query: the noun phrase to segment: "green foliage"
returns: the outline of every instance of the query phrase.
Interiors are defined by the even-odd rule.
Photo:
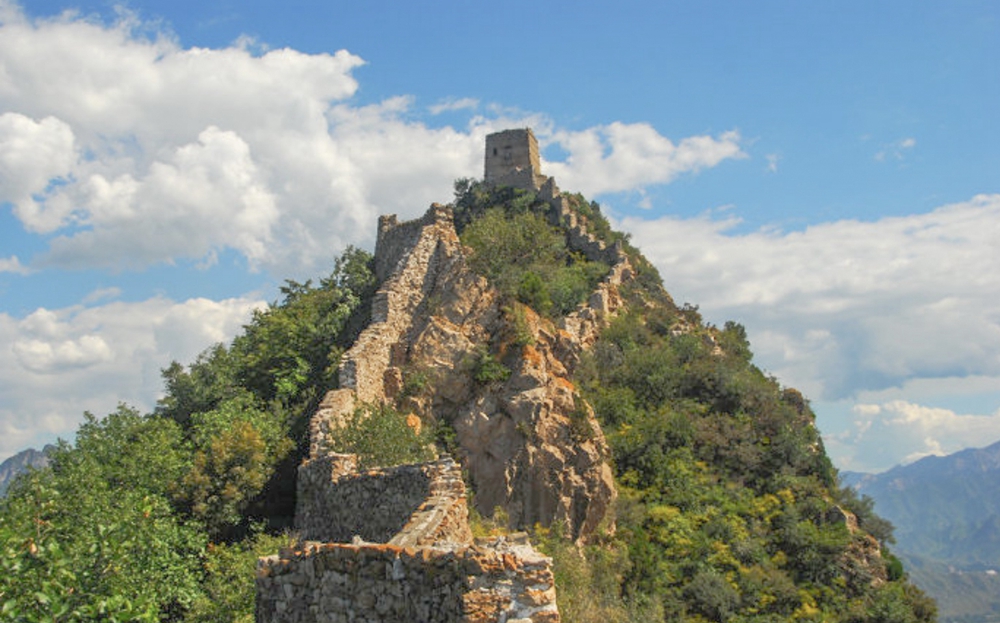
[[[289,424],[296,433],[304,429],[304,416],[310,412],[326,390],[334,386],[336,369],[341,353],[351,344],[366,321],[367,303],[375,288],[371,254],[350,247],[338,260],[332,274],[315,287],[308,280],[304,285],[290,280],[281,289],[283,299],[264,310],[256,310],[250,322],[228,348],[220,344],[205,352],[187,369],[175,362],[163,371],[167,392],[158,405],[158,412],[185,425],[194,413],[214,410],[223,401],[249,394],[261,405],[275,404],[294,417]]]
[[[273,537],[250,529],[262,515],[272,527],[288,521],[294,502],[294,447],[304,441],[305,419],[336,381],[334,374],[340,356],[367,321],[368,303],[375,287],[370,254],[349,248],[337,263],[334,272],[318,284],[289,282],[282,289],[282,300],[256,313],[233,343],[208,349],[187,367],[175,362],[163,371],[166,393],[152,416],[124,406],[100,420],[87,413],[73,445],[64,443],[51,454],[51,465],[19,479],[0,503],[0,619],[7,621],[252,621],[253,568],[257,554],[272,553],[287,537]]]
[[[504,313],[510,327],[512,334],[512,344],[521,347],[534,344],[535,339],[528,321],[526,309],[523,305],[516,303],[503,308]]]
[[[553,558],[560,613],[562,620],[580,623],[611,623],[652,622],[665,620],[663,609],[657,601],[634,595],[628,596],[621,594],[621,582],[632,565],[628,551],[605,537],[594,543],[584,546],[576,545],[566,538],[561,524],[557,524],[548,529],[536,527],[532,534],[532,540],[542,552]]]
[[[502,382],[508,379],[511,374],[511,370],[501,362],[484,346],[480,345],[474,352],[470,364],[471,372],[473,379],[482,384],[487,384],[495,382]]]
[[[275,535],[256,533],[253,537],[235,544],[222,543],[209,546],[204,561],[205,577],[202,585],[203,593],[195,600],[185,618],[189,623],[254,623],[255,586],[253,582],[258,557],[273,555],[282,548],[294,546],[295,539],[287,534]]]
[[[574,409],[568,414],[570,422],[570,433],[574,440],[582,442],[594,439],[596,432],[590,422],[590,413],[584,400],[576,395]]]
[[[13,565],[12,573],[3,573],[0,595],[11,620],[91,620],[154,621],[164,613],[182,611],[198,593],[198,557],[206,538],[193,526],[185,525],[170,504],[167,490],[171,481],[187,467],[184,444],[176,424],[168,419],[144,417],[124,406],[100,421],[89,414],[73,448],[63,443],[52,455],[51,466],[19,480],[0,506],[0,532],[6,565]]]
[[[248,398],[225,401],[214,410],[192,415],[194,430],[192,436],[196,448],[191,468],[175,489],[175,498],[183,503],[193,516],[203,522],[209,533],[215,537],[225,536],[227,529],[241,523],[246,506],[263,488],[273,473],[276,463],[290,451],[293,445],[273,416],[254,407]]]
[[[548,204],[536,202],[534,194],[510,188],[488,189],[466,181],[457,184],[456,217],[464,244],[474,249],[469,263],[473,270],[484,276],[505,295],[516,299],[541,314],[557,318],[574,310],[595,288],[598,282],[607,274],[609,267],[601,262],[591,262],[568,251],[564,232],[550,224],[545,214],[549,209]]]
[[[871,582],[873,571],[850,555],[856,539],[831,511],[836,502],[855,509],[865,528],[888,541],[892,527],[871,512],[870,504],[835,493],[835,472],[824,454],[808,403],[797,391],[784,389],[750,363],[752,356],[743,326],[728,322],[722,330],[704,326],[696,308],[642,304],[615,319],[576,369],[576,384],[595,411],[611,447],[619,488],[618,531],[606,549],[628,562],[618,568],[614,587],[599,589],[603,600],[618,594],[628,604],[653,604],[664,619],[687,621],[773,621],[797,619],[832,621],[927,620],[928,607],[888,557],[889,588],[874,589]],[[583,563],[562,561],[573,573],[593,562],[588,551]],[[599,610],[592,597],[580,596],[589,609]]]
[[[409,396],[416,396],[421,394],[429,388],[429,384],[431,380],[431,376],[427,369],[423,368],[409,367],[403,370],[403,383],[402,394],[404,397]]]
[[[361,405],[354,412],[346,427],[337,434],[333,448],[337,452],[356,454],[360,466],[367,468],[376,467],[388,467],[403,464],[423,462],[435,458],[432,447],[433,437],[431,432],[422,430],[419,434],[408,425],[406,417],[389,405],[383,404]]]

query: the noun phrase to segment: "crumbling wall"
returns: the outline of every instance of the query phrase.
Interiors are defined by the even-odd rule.
[[[259,560],[257,574],[257,623],[346,623],[354,621],[457,623],[513,622],[558,623],[559,617],[555,602],[555,589],[550,560],[537,554],[522,535],[483,541],[460,549],[423,548],[419,549],[389,545],[313,543]]]
[[[354,390],[357,399],[363,402],[382,402],[385,398],[386,369],[401,364],[400,358],[406,353],[396,348],[411,325],[414,313],[430,286],[428,276],[434,274],[438,264],[437,254],[442,238],[450,235],[457,244],[450,208],[435,203],[423,218],[397,225],[394,217],[381,218],[376,253],[376,273],[383,283],[373,298],[371,324],[358,338],[354,346],[344,355],[339,370],[340,388]]]
[[[354,456],[332,452],[331,439],[361,404],[392,402],[433,421],[441,417],[455,425],[463,462],[488,508],[496,500],[519,525],[564,521],[575,539],[593,534],[607,517],[616,494],[607,458],[607,445],[591,410],[579,397],[569,378],[581,354],[623,304],[618,290],[634,273],[620,245],[608,246],[590,234],[552,179],[540,175],[537,143],[529,129],[489,136],[487,143],[486,182],[531,188],[550,204],[552,221],[566,228],[568,248],[610,265],[612,270],[586,302],[556,326],[535,316],[530,321],[533,343],[524,346],[508,380],[485,386],[474,381],[466,362],[506,330],[496,294],[468,268],[449,208],[435,204],[419,219],[401,223],[394,216],[380,217],[374,267],[380,286],[372,301],[372,321],[341,360],[340,388],[327,394],[310,424],[310,453],[299,469],[296,523],[304,540],[302,546],[258,561],[257,623],[310,623],[350,621],[559,622],[550,560],[533,549],[523,535],[473,543],[461,467],[452,460],[361,471]],[[401,397],[405,366],[422,365],[439,376],[433,398]],[[590,433],[573,431],[582,410]],[[498,156],[508,147],[506,158],[490,163],[491,154]]]

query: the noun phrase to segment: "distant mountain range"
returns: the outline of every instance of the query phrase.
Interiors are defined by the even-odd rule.
[[[9,485],[17,475],[32,467],[37,468],[45,467],[48,463],[48,454],[55,446],[47,445],[41,451],[30,448],[12,456],[0,463],[0,496],[5,494]]]
[[[968,449],[943,457],[933,456],[877,474],[841,472],[841,482],[874,499],[876,512],[894,524],[897,543],[892,549],[903,558],[914,582],[938,600],[943,622],[979,623],[1000,621],[1000,442],[984,448]]]

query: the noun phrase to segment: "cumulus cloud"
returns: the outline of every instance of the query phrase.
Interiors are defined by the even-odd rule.
[[[38,121],[19,113],[6,112],[0,115],[0,203],[9,202],[15,205],[18,215],[30,229],[37,231],[48,231],[58,226],[62,219],[58,216],[40,215],[33,196],[44,193],[53,181],[63,179],[71,173],[76,159],[73,131],[68,124],[50,115]]]
[[[769,230],[740,234],[728,233],[739,222],[732,216],[722,220],[661,218],[654,220],[628,218],[621,224],[662,272],[669,290],[682,300],[696,301],[716,319],[735,318],[749,327],[759,358],[788,383],[803,385],[814,396],[834,400],[860,390],[897,386],[906,379],[1000,373],[1000,274],[990,268],[998,262],[996,241],[1000,238],[1000,195],[980,195],[966,202],[943,206],[929,213],[864,222],[850,220],[811,226],[803,231],[785,232]]]
[[[220,251],[233,248],[252,266],[285,275],[310,274],[331,261],[347,244],[370,245],[377,213],[417,216],[432,202],[449,199],[454,178],[480,175],[483,138],[487,132],[513,126],[534,126],[542,141],[563,145],[569,161],[549,164],[562,185],[595,194],[664,182],[741,155],[737,133],[683,138],[677,144],[647,125],[617,123],[576,132],[556,131],[544,116],[489,107],[491,117],[474,116],[465,128],[430,128],[414,119],[412,97],[396,97],[362,107],[352,99],[359,86],[352,73],[365,61],[344,50],[331,54],[306,54],[290,49],[255,51],[244,42],[222,49],[187,48],[127,13],[110,25],[66,14],[52,19],[29,19],[15,5],[6,4],[0,20],[0,107],[8,111],[0,119],[0,181],[6,181],[0,201],[10,201],[24,228],[52,236],[49,252],[36,260],[42,266],[136,268],[185,258],[209,264]],[[478,100],[458,97],[429,107],[432,114],[476,109]]]
[[[827,446],[834,452],[843,452],[842,464],[849,468],[864,471],[880,471],[896,464],[912,462],[931,455],[944,455],[969,447],[982,447],[1000,439],[1000,409],[987,413],[960,413],[950,409],[925,405],[902,399],[895,399],[879,403],[858,403],[851,408],[854,418],[852,426],[837,434],[827,436]],[[992,378],[994,385],[1000,378]]]
[[[228,341],[263,303],[250,297],[213,301],[198,298],[177,302],[160,297],[138,302],[110,302],[51,310],[41,308],[20,319],[0,313],[0,342],[10,346],[0,350],[0,459],[31,445],[41,446],[57,435],[69,439],[87,410],[100,414],[113,410],[120,400],[150,410],[162,388],[159,371],[173,360],[188,362],[209,344]],[[96,301],[114,293],[102,292],[88,300]]]
[[[29,273],[29,269],[20,262],[19,258],[15,255],[8,258],[0,258],[0,273],[11,273],[25,275]]]
[[[544,165],[547,172],[554,175],[563,187],[577,189],[589,195],[638,189],[646,185],[668,183],[681,174],[695,172],[718,165],[722,160],[746,157],[741,149],[739,132],[729,131],[715,137],[702,135],[686,138],[676,143],[658,133],[652,126],[643,123],[627,124],[616,122],[611,124],[574,132],[561,130],[542,137],[559,144],[569,154],[566,162],[552,162]]]

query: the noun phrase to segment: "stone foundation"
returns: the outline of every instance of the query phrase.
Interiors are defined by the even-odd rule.
[[[558,623],[559,615],[555,605],[555,589],[549,559],[538,555],[528,544],[525,536],[516,536],[479,541],[475,544],[457,549],[426,548],[418,549],[391,545],[308,543],[299,549],[284,551],[278,555],[260,559],[257,574],[257,623],[347,623],[351,622],[448,623],[524,622]]]

